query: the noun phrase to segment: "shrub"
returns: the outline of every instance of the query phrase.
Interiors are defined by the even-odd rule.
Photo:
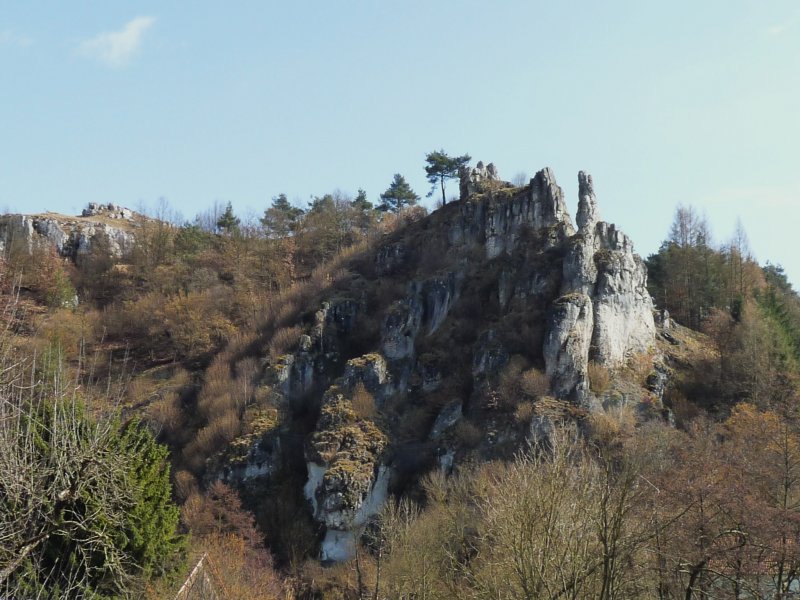
[[[474,448],[478,446],[483,438],[480,429],[470,422],[464,419],[460,419],[453,429],[454,438],[457,444],[466,448]]]
[[[356,386],[352,394],[351,404],[356,415],[361,418],[366,418],[370,419],[374,417],[376,413],[376,408],[374,398],[366,389],[363,383],[359,382]]]
[[[221,451],[234,439],[239,435],[241,427],[240,419],[234,411],[229,411],[217,417],[205,427],[201,428],[194,439],[183,449],[182,456],[188,469],[196,473],[202,472],[208,459]]]
[[[302,333],[302,329],[298,326],[284,327],[279,329],[273,334],[268,347],[268,353],[271,358],[275,359],[292,351],[296,348],[299,343],[299,339]]]
[[[535,407],[533,402],[529,401],[525,401],[518,404],[514,414],[515,420],[521,425],[528,425],[535,414]]]
[[[550,389],[550,381],[544,372],[534,368],[523,372],[521,376],[520,385],[522,391],[525,396],[531,400],[536,400],[548,394]]]
[[[609,370],[605,367],[595,362],[591,361],[588,365],[588,373],[590,388],[595,394],[600,394],[608,390],[611,380],[611,376]]]
[[[174,493],[179,502],[183,503],[187,501],[187,499],[198,492],[198,483],[196,477],[188,471],[184,470],[178,470],[174,476]]]
[[[607,448],[615,446],[633,435],[636,424],[636,415],[634,409],[630,406],[626,405],[611,408],[607,410],[594,412],[590,415],[589,420],[593,440],[600,445]]]

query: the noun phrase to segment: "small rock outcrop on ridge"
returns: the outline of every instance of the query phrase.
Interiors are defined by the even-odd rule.
[[[135,243],[136,232],[148,218],[131,210],[114,204],[90,203],[78,218],[52,213],[36,215],[10,214],[0,216],[0,251],[5,252],[15,247],[31,253],[38,244],[52,247],[61,256],[74,259],[81,255],[87,254],[102,241],[103,246],[115,258],[121,258],[131,252]]]

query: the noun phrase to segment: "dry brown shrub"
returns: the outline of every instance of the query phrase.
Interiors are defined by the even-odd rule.
[[[261,534],[257,529],[253,515],[243,508],[238,493],[227,485],[218,481],[213,483],[205,493],[192,493],[181,508],[182,521],[191,531],[192,549],[198,557],[206,554],[208,574],[226,598],[248,599],[265,598],[282,598],[282,582],[274,570],[272,556],[264,547]]]
[[[89,343],[94,340],[95,334],[96,313],[81,314],[80,312],[62,308],[52,312],[44,319],[39,328],[38,335],[49,343],[52,347],[59,348],[66,360],[74,360],[78,358],[85,343]]]
[[[519,355],[513,355],[504,369],[501,375],[497,391],[498,408],[502,410],[513,411],[517,404],[523,399],[522,376],[523,371],[529,366],[527,360],[523,357]]]
[[[702,410],[695,404],[687,399],[681,391],[672,387],[668,387],[665,393],[663,402],[666,407],[670,408],[674,416],[676,425],[682,428],[686,426],[702,414]]]
[[[182,455],[187,467],[195,473],[200,472],[204,467],[207,459],[222,451],[229,443],[239,435],[241,427],[240,419],[234,410],[221,415],[197,432],[196,438],[184,448]]]
[[[239,404],[230,390],[221,394],[212,395],[206,393],[202,393],[198,402],[198,412],[210,423],[224,414],[231,412],[238,415],[239,413]]]
[[[248,357],[237,362],[235,366],[236,377],[235,381],[236,385],[236,394],[239,400],[241,406],[248,406],[253,402],[256,389],[256,380],[261,370],[259,361],[254,357]]]
[[[529,424],[535,413],[535,407],[533,402],[529,401],[524,401],[519,403],[514,414],[515,419],[519,424],[524,425]]]
[[[633,435],[637,422],[635,410],[630,406],[625,405],[611,408],[607,410],[594,412],[590,415],[589,420],[593,439],[604,447],[611,447],[629,438]]]
[[[299,578],[294,582],[294,591],[298,598],[319,598],[325,600],[354,600],[360,597],[366,597],[359,594],[356,569],[353,563],[339,563],[325,568],[317,561],[308,561],[302,565]]]
[[[269,355],[273,360],[292,351],[298,346],[299,339],[302,334],[302,329],[298,326],[284,327],[279,329],[273,334],[268,347]]]
[[[634,378],[639,384],[645,386],[647,378],[653,370],[653,356],[652,352],[646,352],[633,356],[628,362],[628,367],[633,373]]]
[[[277,600],[285,598],[281,578],[272,565],[272,560],[268,552],[263,547],[255,550],[241,536],[233,534],[213,534],[205,536],[198,544],[199,548],[205,552],[208,569],[219,586],[224,592],[226,600]]]
[[[591,390],[598,395],[608,390],[611,380],[611,375],[609,370],[605,367],[591,360],[588,365],[588,376]]]
[[[184,470],[178,470],[174,476],[174,486],[173,488],[178,501],[182,503],[186,501],[194,494],[198,493],[198,485],[196,477],[188,471]]]
[[[456,443],[465,448],[474,448],[478,446],[482,439],[482,434],[479,428],[470,422],[464,419],[460,419],[453,429],[453,433]]]
[[[207,369],[204,376],[203,393],[211,395],[220,395],[226,393],[231,389],[233,381],[226,354],[220,354]]]
[[[370,419],[374,417],[376,413],[376,408],[374,398],[367,390],[362,382],[359,382],[356,386],[352,394],[351,404],[357,416],[366,419]]]
[[[157,426],[157,430],[169,441],[174,441],[178,434],[185,424],[185,416],[182,409],[179,395],[175,393],[171,393],[153,402],[148,406],[146,411],[147,421]]]
[[[546,374],[534,367],[523,372],[521,376],[520,385],[523,394],[528,398],[532,400],[536,400],[548,394],[550,389],[550,381]]]

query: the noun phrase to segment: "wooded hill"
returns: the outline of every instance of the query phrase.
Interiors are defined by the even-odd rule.
[[[0,471],[0,585],[11,597],[173,597],[199,557],[206,555],[223,598],[788,598],[800,575],[800,433],[797,413],[800,387],[800,300],[779,267],[752,260],[742,228],[731,243],[713,245],[708,225],[690,208],[680,207],[660,251],[646,259],[649,289],[658,310],[652,346],[611,367],[595,358],[587,364],[586,403],[558,396],[544,350],[554,306],[566,306],[578,292],[562,293],[570,254],[587,229],[515,228],[506,252],[486,254],[487,232],[537,193],[534,182],[515,187],[484,171],[468,171],[460,200],[427,215],[422,208],[377,212],[364,195],[322,195],[303,208],[277,196],[258,222],[242,222],[230,208],[206,212],[189,224],[170,223],[167,208],[137,223],[132,248],[115,257],[101,236],[81,252],[65,258],[49,242],[6,244],[1,274],[4,310]],[[328,465],[327,483],[349,482],[333,491],[359,508],[374,491],[380,466],[389,465],[389,501],[351,534],[354,558],[324,568],[317,559],[333,521],[320,519],[305,491],[313,458]],[[390,381],[400,376],[385,344],[393,315],[404,318],[415,281],[450,295],[445,312],[421,308],[420,334],[412,341],[413,365],[392,394],[365,376],[384,358]],[[590,261],[602,278],[622,255],[598,246]],[[454,223],[477,241],[467,253],[454,245]],[[311,366],[307,388],[293,388],[304,356]],[[603,302],[593,282],[594,305]]]

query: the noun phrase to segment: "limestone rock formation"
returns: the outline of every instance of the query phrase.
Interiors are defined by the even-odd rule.
[[[569,239],[567,252],[564,258],[561,290],[562,296],[554,305],[549,322],[544,354],[548,373],[552,378],[554,394],[584,404],[589,400],[587,369],[589,358],[606,367],[617,367],[634,354],[644,352],[654,344],[655,330],[652,300],[646,287],[647,275],[646,267],[640,257],[634,253],[630,239],[613,225],[599,220],[591,175],[579,172],[579,206],[576,220],[580,230]]]
[[[89,203],[86,209],[83,210],[81,216],[86,217],[98,216],[102,215],[112,219],[132,219],[135,214],[132,210],[121,206],[109,203],[107,204]]]
[[[480,160],[474,168],[467,167],[463,167],[460,173],[460,197],[462,200],[476,193],[483,191],[487,186],[500,181],[495,165],[492,162],[485,166]]]
[[[448,237],[451,245],[462,246],[481,244],[485,247],[486,257],[491,260],[514,250],[520,237],[525,231],[549,229],[554,229],[554,243],[558,243],[574,232],[565,204],[563,192],[556,182],[551,170],[547,168],[538,172],[524,193],[519,193],[513,188],[507,188],[477,201],[466,200],[460,203],[458,219],[449,226]]]
[[[550,378],[552,391],[556,397],[571,400],[581,405],[587,403],[589,390],[588,373],[588,364],[594,321],[591,298],[585,294],[578,292],[560,297],[553,306],[547,325],[547,333],[544,344],[544,354],[546,366],[546,374]]]
[[[348,397],[353,391],[342,386],[348,382],[341,380],[325,393],[319,420],[306,452],[308,477],[304,492],[312,507],[314,518],[326,527],[326,536],[323,542],[320,556],[322,560],[344,560],[352,557],[354,536],[381,507],[388,493],[389,468],[381,462],[388,439],[372,421],[357,414]]]
[[[99,247],[116,259],[123,258],[133,250],[137,231],[147,219],[131,210],[113,204],[101,205],[90,203],[79,218],[50,213],[39,215],[27,215],[15,214],[0,216],[0,251],[6,251],[15,248],[30,252],[39,245],[51,247],[60,255],[74,259],[89,253],[95,248]]]
[[[343,288],[354,298],[334,296],[307,318],[296,352],[270,360],[265,381],[291,405],[320,412],[314,429],[307,437],[304,453],[308,476],[303,489],[316,522],[326,530],[320,553],[322,560],[338,561],[351,557],[358,534],[379,508],[407,463],[437,464],[447,472],[468,456],[466,447],[485,456],[509,456],[526,428],[544,436],[551,422],[572,411],[602,410],[602,400],[591,393],[588,377],[590,360],[612,369],[653,345],[655,330],[644,265],[626,236],[600,219],[591,176],[580,172],[577,232],[568,213],[563,193],[550,169],[538,171],[528,186],[518,189],[499,180],[493,165],[462,172],[462,201],[442,208],[428,218],[386,236],[373,255],[355,266],[354,289]],[[548,406],[534,406],[525,428],[505,423],[497,389],[512,368],[531,370],[549,388]],[[272,457],[262,439],[236,474],[240,479],[271,475]],[[393,436],[408,414],[403,411],[430,416],[418,424],[416,450],[404,450]],[[375,402],[364,407],[362,387]],[[372,328],[370,336],[359,335],[367,322]],[[357,352],[350,343],[355,335]]]

